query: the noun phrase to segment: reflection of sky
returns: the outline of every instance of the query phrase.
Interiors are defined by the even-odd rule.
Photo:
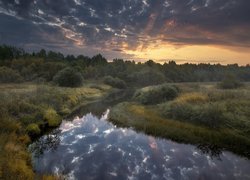
[[[160,179],[250,179],[250,162],[231,153],[227,152],[223,152],[221,156],[221,160],[212,158],[203,154],[192,145],[179,144],[171,141],[161,139],[157,139],[153,137],[138,133],[131,129],[127,129],[117,128],[106,120],[108,112],[100,119],[90,114],[88,114],[82,118],[77,118],[73,121],[64,121],[60,127],[61,133],[59,134],[60,142],[54,150],[48,149],[41,155],[34,159],[34,165],[37,172],[45,173],[64,174],[69,179]]]

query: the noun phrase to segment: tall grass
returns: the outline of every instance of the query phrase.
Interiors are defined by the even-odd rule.
[[[184,84],[177,84],[177,85],[182,93],[175,99],[156,105],[146,105],[142,103],[123,103],[118,105],[111,109],[110,120],[116,124],[127,127],[133,127],[136,129],[152,135],[164,137],[180,142],[199,144],[212,144],[224,149],[232,151],[238,154],[250,157],[250,103],[250,90],[248,86],[235,90],[225,90],[217,89],[215,84],[200,84],[198,88],[192,84],[193,85],[187,84],[187,88]]]

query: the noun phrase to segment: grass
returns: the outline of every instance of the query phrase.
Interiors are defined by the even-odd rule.
[[[111,88],[109,86],[102,84],[94,84],[91,82],[87,82],[84,86],[77,88],[65,88],[54,86],[47,84],[21,83],[23,84],[0,84],[0,161],[0,179],[33,179],[37,177],[33,171],[29,152],[27,150],[27,145],[32,141],[30,140],[42,134],[50,128],[55,127],[59,125],[63,117],[71,113],[72,109],[73,109],[82,103],[88,103],[100,99],[109,92]],[[56,179],[56,177],[50,176],[39,177],[45,179]]]
[[[219,148],[231,151],[237,154],[250,158],[250,100],[250,93],[249,86],[235,90],[220,90],[215,88],[217,84],[190,84],[177,84],[182,93],[180,96],[173,100],[160,104],[147,106],[134,102],[121,103],[111,109],[110,117],[110,121],[118,125],[126,127],[132,127],[137,130],[142,131],[148,134],[165,138],[168,138],[181,143],[189,143],[197,145],[202,144],[211,144],[216,146]],[[207,109],[198,108],[198,111],[193,111],[201,116],[195,118],[198,122],[189,121],[186,119],[181,119],[181,116],[170,116],[165,112],[171,110],[171,104],[184,105],[182,110],[186,113],[184,107],[188,104],[191,108],[204,107],[208,107],[208,112],[203,112]],[[211,120],[217,120],[218,117],[222,117],[222,121],[216,126],[210,126],[210,124],[202,123],[205,120],[209,123],[215,123]],[[215,109],[219,116],[215,116],[213,111],[209,108]],[[218,111],[217,105],[223,109]],[[188,117],[189,119],[193,112],[190,113]],[[177,111],[180,115],[183,111]]]

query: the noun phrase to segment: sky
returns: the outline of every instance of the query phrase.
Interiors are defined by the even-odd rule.
[[[138,61],[145,61],[151,59],[157,62],[162,63],[169,60],[174,60],[178,63],[213,63],[230,64],[237,63],[243,65],[250,64],[250,0],[0,0],[0,44],[5,44],[17,46],[29,51],[37,51],[43,48],[47,50],[59,51],[65,54],[72,54],[76,55],[81,54],[92,56],[99,53],[103,54],[107,59],[120,58]]]

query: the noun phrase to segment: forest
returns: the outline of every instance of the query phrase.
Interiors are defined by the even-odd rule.
[[[115,59],[109,63],[101,54],[96,55],[91,58],[87,56],[81,55],[77,56],[71,55],[64,56],[62,53],[50,51],[47,52],[43,49],[36,53],[29,53],[19,48],[2,45],[0,48],[0,55],[1,77],[0,82],[29,82],[33,81],[48,82],[52,82],[55,75],[64,69],[70,68],[85,80],[92,79],[99,79],[106,76],[110,78],[110,76],[116,80],[122,81],[127,86],[145,86],[159,84],[165,82],[217,82],[222,80],[229,76],[232,76],[240,81],[250,81],[250,65],[242,66],[235,64],[226,65],[216,64],[191,64],[187,63],[178,65],[175,61],[170,61],[163,64],[156,63],[152,60],[149,60],[144,63],[119,59]],[[9,73],[5,80],[4,73]]]

